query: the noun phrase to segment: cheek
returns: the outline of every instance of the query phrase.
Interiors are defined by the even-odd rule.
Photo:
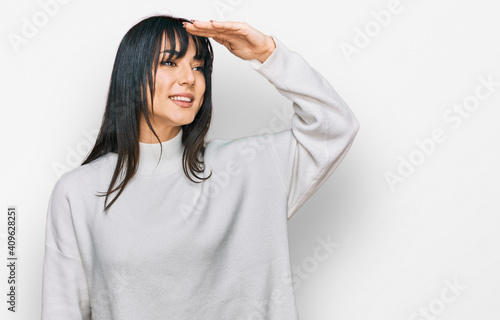
[[[201,84],[200,85],[198,89],[198,93],[202,96],[204,95],[206,87],[204,79],[203,79]]]
[[[156,91],[159,92],[163,92],[167,90],[171,86],[172,78],[172,77],[166,74],[159,71],[158,72],[156,78]]]

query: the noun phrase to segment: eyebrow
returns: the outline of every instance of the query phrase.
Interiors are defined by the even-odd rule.
[[[173,53],[175,55],[179,55],[180,53],[179,51],[171,50],[166,50],[159,52],[161,53],[165,53],[165,52],[169,53]]]
[[[171,49],[169,50],[165,50],[160,52],[160,54],[165,52],[168,53],[172,54],[173,57],[176,57],[180,55],[180,52],[175,50],[171,50]],[[204,60],[201,56],[197,55],[196,55],[192,58],[195,60],[202,62],[204,62]]]

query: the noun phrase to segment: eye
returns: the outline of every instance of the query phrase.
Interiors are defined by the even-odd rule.
[[[175,62],[174,62],[171,60],[164,60],[163,62],[162,60],[160,64],[168,66],[175,66]]]
[[[199,66],[192,68],[197,71],[203,72],[204,70],[204,66]]]

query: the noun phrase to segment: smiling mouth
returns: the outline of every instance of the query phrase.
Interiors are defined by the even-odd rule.
[[[193,101],[194,100],[187,97],[181,96],[170,96],[169,98],[174,101],[178,101],[187,102],[189,103]]]

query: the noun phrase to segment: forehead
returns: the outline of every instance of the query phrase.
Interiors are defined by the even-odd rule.
[[[171,34],[170,37],[164,33],[162,38],[159,55],[161,59],[181,59],[185,57],[189,58],[191,60],[203,62],[204,60],[201,53],[199,49],[197,50],[195,42],[191,36],[181,38],[178,34]],[[171,39],[174,35],[175,35],[175,39]],[[175,45],[172,41],[175,40]]]
[[[181,42],[182,41],[179,35],[174,33],[173,34],[169,36],[165,33],[164,33],[162,37],[161,45],[160,48],[161,48],[160,52],[167,51],[169,52],[175,50],[177,53],[184,50],[196,49],[195,44],[193,40],[190,36],[186,39],[188,39],[188,46],[187,48],[183,48],[185,45],[185,41]],[[170,42],[174,39],[170,38],[175,38],[175,43]]]

